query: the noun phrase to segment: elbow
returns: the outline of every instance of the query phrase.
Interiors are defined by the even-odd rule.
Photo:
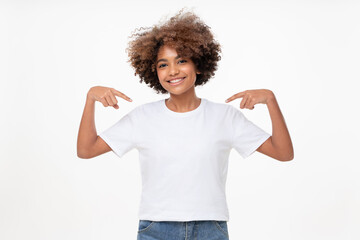
[[[87,157],[83,155],[78,153],[77,156],[79,158],[83,159],[87,159]]]
[[[282,162],[289,161],[290,161],[294,159],[294,153],[292,152],[289,154],[283,155],[279,157],[278,158],[279,161],[284,161]]]
[[[91,157],[86,152],[82,151],[79,151],[78,149],[77,154],[78,158],[85,159],[90,159]]]
[[[294,157],[286,157],[288,158],[283,158],[279,159],[280,161],[285,162],[290,161],[294,159]]]
[[[281,146],[275,145],[273,141],[271,141],[272,145],[272,155],[274,159],[281,161],[290,161],[294,159],[294,150],[291,142],[290,141],[290,145],[279,145]]]
[[[294,159],[294,150],[292,145],[285,149],[282,149],[282,151],[278,151],[278,156],[279,156],[278,160],[281,161],[290,161]]]

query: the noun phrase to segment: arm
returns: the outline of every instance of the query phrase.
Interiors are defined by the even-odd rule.
[[[261,145],[257,150],[259,152],[276,159],[282,161],[291,161],[294,157],[294,152],[292,142],[285,121],[278,104],[274,94],[273,95],[272,91],[266,103],[270,116],[272,123],[272,136]]]
[[[86,102],[79,129],[77,143],[77,157],[82,158],[88,159],[106,152],[110,151],[111,149],[97,134],[96,130],[94,117],[95,107],[95,100],[89,97],[89,92],[87,95]]]
[[[240,104],[240,108],[246,108],[252,110],[255,104],[262,103],[267,105],[272,123],[272,136],[263,143],[257,150],[257,151],[262,153],[268,156],[281,161],[289,161],[293,159],[294,155],[293,148],[290,136],[284,119],[277,102],[275,96],[273,92],[267,89],[259,89],[255,90],[247,90],[236,94],[226,100],[228,102],[238,98],[243,98]]]
[[[111,149],[103,139],[97,135],[95,124],[94,116],[95,108],[95,102],[98,101],[102,103],[104,107],[112,106],[116,109],[119,109],[118,102],[116,96],[120,97],[130,102],[133,102],[130,98],[121,92],[113,88],[98,86],[90,88],[87,94],[86,102],[79,129],[77,143],[77,156],[81,158],[92,158],[102,154],[110,151]]]

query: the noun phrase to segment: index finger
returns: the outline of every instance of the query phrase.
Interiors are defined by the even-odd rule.
[[[133,100],[121,92],[117,90],[112,88],[111,91],[112,89],[112,91],[115,95],[120,97],[126,100],[131,101]]]
[[[229,102],[235,99],[243,97],[245,94],[244,90],[243,92],[240,92],[235,94],[226,100],[225,102]]]

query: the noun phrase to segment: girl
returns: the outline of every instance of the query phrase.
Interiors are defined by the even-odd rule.
[[[239,92],[228,98],[226,102],[241,99],[240,108],[254,109],[255,104],[266,104],[272,121],[272,136],[248,120],[237,108],[225,103],[216,103],[196,95],[195,86],[206,84],[216,71],[221,51],[220,45],[214,39],[209,27],[194,14],[180,12],[165,23],[133,34],[128,49],[129,61],[142,81],[161,94],[170,93],[169,98],[144,104],[135,108],[98,136],[94,123],[94,107],[97,100],[105,107],[111,106],[118,109],[116,96],[131,102],[130,98],[123,93],[113,88],[98,86],[92,87],[88,93],[78,135],[77,151],[80,158],[92,158],[112,150],[119,157],[134,148],[138,149],[142,179],[142,192],[139,213],[139,224],[137,240],[179,240],[183,239],[212,240],[229,239],[227,224],[229,217],[225,193],[225,187],[230,149],[234,148],[244,159],[257,151],[280,161],[288,161],[293,159],[293,148],[289,133],[273,92],[266,89],[250,90]]]

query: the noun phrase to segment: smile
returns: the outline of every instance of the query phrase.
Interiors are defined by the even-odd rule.
[[[174,80],[166,81],[169,82],[170,85],[175,86],[173,85],[178,85],[182,83],[186,77],[182,78],[179,78]]]

